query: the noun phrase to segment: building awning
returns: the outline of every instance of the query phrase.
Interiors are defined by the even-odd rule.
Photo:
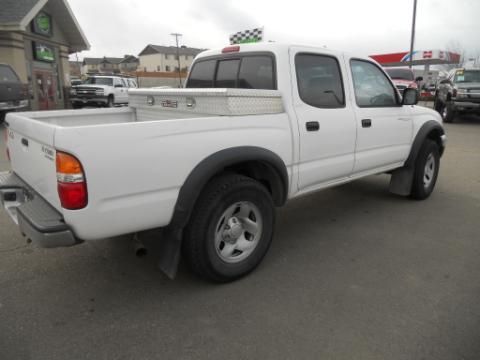
[[[388,54],[370,55],[370,57],[382,65],[387,67],[400,66],[430,65],[451,64],[458,64],[460,61],[460,54],[444,50],[435,50],[418,50],[413,52],[413,57],[411,60],[409,51]]]
[[[7,31],[25,31],[31,22],[48,2],[49,8],[49,14],[54,18],[56,22],[61,28],[68,42],[70,52],[75,52],[84,50],[88,50],[90,46],[71,9],[66,0],[2,0],[2,12],[0,12],[0,30]]]

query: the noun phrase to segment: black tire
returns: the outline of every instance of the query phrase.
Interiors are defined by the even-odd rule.
[[[5,112],[0,112],[0,125],[4,123],[6,114]]]
[[[430,139],[426,139],[419,151],[415,164],[414,175],[412,186],[411,197],[418,200],[423,200],[429,197],[433,191],[438,176],[440,161],[440,154],[438,146],[436,142]],[[425,184],[426,166],[430,156],[433,156],[434,166],[433,173],[428,176],[429,180],[428,184]]]
[[[257,267],[267,252],[272,240],[275,217],[275,209],[270,193],[262,184],[251,178],[236,174],[223,174],[209,182],[200,196],[195,206],[189,222],[184,232],[183,247],[183,254],[188,264],[195,274],[203,278],[215,282],[229,282],[244,276]],[[215,235],[223,225],[221,221],[226,211],[240,201],[253,204],[260,213],[262,230],[258,236],[257,244],[246,258],[236,263],[225,262],[218,253],[215,242]]]
[[[72,105],[73,109],[79,109],[83,108],[83,104],[81,103],[73,103]]]
[[[445,123],[452,123],[454,119],[455,115],[455,111],[453,106],[451,102],[450,101],[446,101],[448,102],[442,107],[442,111],[441,114],[442,118]]]
[[[440,115],[442,112],[442,102],[439,100],[438,95],[438,94],[435,95],[434,104],[434,110],[438,112]]]
[[[113,95],[109,95],[111,96],[108,96],[108,100],[107,101],[106,106],[110,108],[114,107],[114,99]]]

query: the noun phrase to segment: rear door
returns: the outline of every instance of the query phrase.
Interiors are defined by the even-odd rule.
[[[292,48],[290,61],[294,68],[293,95],[294,107],[298,120],[300,139],[299,190],[311,188],[347,177],[351,174],[353,168],[356,133],[355,117],[351,105],[347,105],[345,87],[343,82],[345,70],[342,59],[328,53],[313,52],[299,48]]]
[[[352,77],[352,85],[355,97],[354,106],[356,116],[357,138],[355,153],[355,162],[354,173],[360,173],[395,165],[402,165],[407,158],[411,148],[413,129],[411,106],[401,106],[401,100],[392,82],[380,67],[376,64],[367,60],[353,58],[349,60]]]

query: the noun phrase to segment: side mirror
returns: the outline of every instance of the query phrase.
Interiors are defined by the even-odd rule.
[[[404,89],[402,101],[402,105],[415,105],[418,103],[419,95],[418,91],[416,89],[410,88]]]
[[[445,80],[441,80],[440,83],[441,84],[450,84],[450,80],[448,79],[443,79]]]
[[[414,79],[416,80],[414,81],[419,82],[423,81],[423,77],[422,76],[420,76]]]

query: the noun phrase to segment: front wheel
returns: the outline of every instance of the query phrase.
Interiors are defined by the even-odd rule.
[[[183,246],[183,252],[188,264],[196,274],[208,280],[216,282],[225,282],[232,281],[249,273],[260,263],[267,251],[272,239],[275,216],[273,202],[269,192],[262,184],[251,178],[235,174],[225,174],[214,179],[205,188],[196,204],[189,223],[185,230]]]
[[[111,95],[110,95],[107,100],[107,102],[106,106],[110,108],[114,107],[114,97]]]
[[[418,154],[415,164],[414,177],[412,186],[411,197],[415,199],[422,200],[428,198],[433,191],[435,186],[439,170],[440,160],[440,152],[437,144],[434,140],[427,139],[423,144]]]
[[[452,102],[448,102],[443,106],[442,110],[441,115],[444,122],[448,123],[452,123],[455,116],[454,108],[453,107],[451,103]]]

